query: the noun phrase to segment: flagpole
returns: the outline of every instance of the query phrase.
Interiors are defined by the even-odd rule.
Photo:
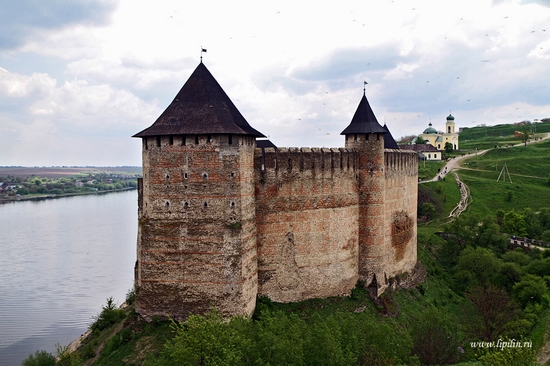
[[[201,46],[200,62],[202,63],[202,58],[203,58],[202,54],[207,52],[207,49],[206,49]]]

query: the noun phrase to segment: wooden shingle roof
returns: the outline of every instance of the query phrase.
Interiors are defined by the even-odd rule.
[[[263,134],[251,127],[203,63],[201,62],[197,67],[171,103],[152,125],[146,129],[134,135],[133,137],[141,137],[167,135],[202,134],[223,134],[250,135],[258,137],[265,137]]]
[[[386,131],[378,122],[369,104],[365,95],[364,94],[354,115],[351,122],[345,130],[341,132],[341,135],[354,134],[377,133],[386,133]]]
[[[386,133],[384,136],[384,146],[385,148],[394,149],[399,149],[399,147],[388,128],[386,124],[383,127],[386,132]]]

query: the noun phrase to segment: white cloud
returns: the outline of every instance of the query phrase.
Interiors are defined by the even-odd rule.
[[[129,164],[140,164],[139,142],[129,136],[151,125],[176,94],[198,63],[201,47],[208,48],[204,62],[249,122],[280,146],[343,146],[343,139],[339,134],[349,123],[362,94],[363,80],[368,80],[367,96],[380,122],[386,121],[395,138],[421,132],[430,120],[443,122],[451,109],[458,125],[474,122],[491,124],[517,120],[516,108],[525,108],[526,118],[542,118],[549,109],[550,79],[546,64],[550,55],[549,30],[550,9],[537,2],[475,0],[449,1],[418,0],[413,3],[403,0],[369,2],[354,0],[313,6],[290,0],[266,3],[248,0],[184,3],[172,0],[145,2],[123,0],[100,7],[97,18],[59,21],[53,26],[5,44],[16,45],[0,53],[0,121],[0,136],[22,137],[20,145],[8,143],[6,164],[32,164],[33,158],[59,165],[69,158],[77,164],[99,164],[99,160],[125,161]],[[63,146],[80,153],[64,154]]]

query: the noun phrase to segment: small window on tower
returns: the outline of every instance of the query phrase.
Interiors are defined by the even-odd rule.
[[[184,208],[189,208],[190,204],[189,206],[189,202],[185,202],[184,204]]]
[[[199,143],[199,136],[197,135],[195,135],[195,144],[198,145]]]
[[[173,145],[173,137],[171,134],[169,137],[169,145]]]
[[[144,150],[148,150],[147,139],[147,137],[144,137],[142,141],[143,142],[143,146]]]
[[[204,208],[206,208],[208,207],[208,203],[206,202],[204,202],[204,206],[203,204]]]
[[[231,172],[230,175],[231,178],[235,178],[235,172]]]
[[[205,181],[208,180],[208,175],[205,171],[202,175],[202,176]]]
[[[186,172],[184,172],[184,179],[188,179],[189,178],[189,174]]]
[[[182,135],[182,146],[185,146],[186,144],[186,135]]]
[[[158,136],[157,135],[156,140],[157,147],[160,147],[161,145],[161,138],[162,137]]]
[[[229,136],[228,134],[228,144],[231,145],[233,140],[231,133]]]
[[[230,206],[231,208],[235,208],[236,207],[236,203],[233,201],[231,201]]]

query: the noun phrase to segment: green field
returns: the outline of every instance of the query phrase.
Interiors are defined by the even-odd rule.
[[[482,150],[495,147],[496,146],[501,146],[521,144],[523,142],[518,138],[514,137],[515,131],[523,131],[524,127],[513,124],[500,124],[502,125],[466,128],[459,134],[459,144],[460,150],[471,150],[478,149]],[[550,122],[545,122],[529,125],[527,128],[532,139],[545,135],[546,133],[550,133]]]

